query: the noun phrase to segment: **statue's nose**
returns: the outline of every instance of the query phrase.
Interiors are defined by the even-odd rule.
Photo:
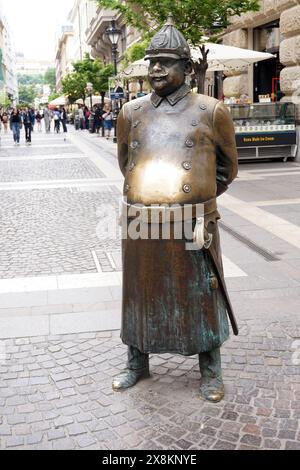
[[[158,62],[154,65],[153,70],[154,71],[161,71],[162,67],[161,69],[161,64]]]

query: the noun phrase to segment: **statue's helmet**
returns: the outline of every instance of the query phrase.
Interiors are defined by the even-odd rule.
[[[173,16],[170,14],[166,23],[163,27],[153,38],[148,49],[147,48],[146,53],[145,60],[158,57],[164,57],[178,59],[191,59],[191,54],[189,46],[186,40],[183,36],[175,27],[173,21]]]

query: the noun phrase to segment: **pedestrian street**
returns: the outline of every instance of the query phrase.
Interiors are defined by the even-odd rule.
[[[167,354],[150,357],[151,378],[140,382],[132,389],[116,396],[111,389],[112,377],[125,365],[126,349],[119,339],[122,273],[120,239],[102,239],[98,236],[104,208],[108,206],[118,210],[123,184],[117,164],[115,144],[84,131],[75,133],[71,131],[65,143],[62,135],[32,133],[32,146],[13,147],[10,134],[1,136],[0,171],[1,222],[0,303],[1,358],[0,371],[0,449],[61,449],[300,449],[299,418],[300,379],[299,372],[300,225],[299,164],[295,162],[271,162],[240,165],[239,177],[226,194],[220,198],[219,208],[222,218],[220,226],[226,280],[240,328],[240,335],[229,340],[221,350],[226,394],[224,401],[216,405],[203,402],[198,394],[199,372],[196,358]]]

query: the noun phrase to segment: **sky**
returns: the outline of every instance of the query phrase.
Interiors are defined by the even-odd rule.
[[[24,53],[25,57],[31,59],[47,60],[54,61],[55,55],[55,38],[60,26],[65,24],[69,13],[74,3],[74,0],[1,0],[3,10],[12,31],[16,51]]]

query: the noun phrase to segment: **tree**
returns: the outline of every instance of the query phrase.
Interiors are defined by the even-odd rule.
[[[42,85],[43,83],[43,75],[41,74],[19,74],[18,77],[18,81],[19,85],[38,85],[38,84]]]
[[[108,90],[108,80],[113,74],[113,64],[105,65],[98,59],[92,60],[88,54],[86,54],[84,59],[74,62],[73,65],[74,71],[66,76],[62,81],[62,87],[63,93],[67,95],[71,103],[73,103],[79,99],[85,100],[86,96],[86,86],[88,82],[92,83],[93,85],[94,92],[98,93]]]
[[[51,92],[51,93],[55,92],[56,88],[56,73],[55,68],[48,68],[44,75],[43,83],[46,85],[49,85]]]
[[[102,0],[96,0],[99,6],[116,10],[124,16],[126,23],[131,25],[147,36],[152,35],[164,24],[169,14],[172,13],[175,25],[180,30],[184,32],[184,36],[192,46],[199,47],[204,36],[214,36],[229,26],[231,17],[235,15],[239,16],[248,11],[257,11],[260,6],[260,0],[137,0]],[[203,92],[202,86],[207,68],[207,58],[206,51],[202,49],[204,56],[197,62],[193,62],[194,69],[198,83],[198,92]]]
[[[20,85],[19,88],[19,101],[21,105],[25,106],[29,105],[33,105],[35,99],[38,95],[37,89],[36,89],[35,85]]]
[[[145,39],[140,42],[136,43],[135,43],[127,49],[123,55],[122,60],[122,69],[124,70],[127,66],[136,61],[139,60],[143,59],[145,55],[145,50],[150,42],[146,39]]]

